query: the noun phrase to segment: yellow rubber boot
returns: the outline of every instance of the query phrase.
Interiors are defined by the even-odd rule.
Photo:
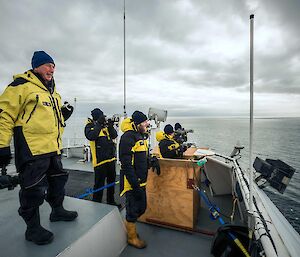
[[[129,245],[131,245],[136,248],[141,249],[145,248],[147,246],[145,241],[140,239],[137,234],[136,229],[136,224],[132,222],[129,222],[125,220],[125,224],[127,232],[127,241]]]

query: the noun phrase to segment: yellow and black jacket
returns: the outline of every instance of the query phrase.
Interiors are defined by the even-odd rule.
[[[119,156],[121,164],[120,181],[120,194],[121,196],[126,192],[133,189],[146,186],[146,182],[148,173],[148,142],[142,134],[136,130],[136,127],[133,122],[131,118],[127,118],[123,120],[121,125],[121,129],[124,133],[121,137],[119,147]]]
[[[161,156],[164,158],[178,158],[182,157],[182,151],[179,143],[176,142],[173,138],[162,131],[158,131],[156,134],[156,138],[159,143],[159,147]]]
[[[33,72],[30,70],[22,74],[14,75],[14,81],[8,86],[0,97],[0,156],[7,155],[10,151],[10,144],[12,136],[14,136],[15,158],[17,170],[26,162],[44,156],[49,156],[61,154],[62,145],[61,138],[65,124],[61,109],[61,97],[56,91],[53,80],[52,87],[50,91]]]
[[[116,161],[116,148],[113,139],[117,138],[117,131],[111,126],[105,126],[96,121],[89,118],[85,127],[85,135],[88,140],[90,140],[90,144],[92,156],[93,167],[97,167],[108,162]]]

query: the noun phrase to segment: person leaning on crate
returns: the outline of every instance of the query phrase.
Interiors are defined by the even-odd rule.
[[[156,137],[157,141],[159,141],[159,147],[160,153],[163,158],[180,158],[183,156],[183,152],[187,149],[184,146],[179,144],[174,138],[174,130],[172,126],[173,125],[167,124],[164,129],[164,132],[161,131],[157,132]]]

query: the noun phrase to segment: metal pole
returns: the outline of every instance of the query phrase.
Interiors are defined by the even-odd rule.
[[[74,101],[74,127],[75,125],[74,132],[74,145],[76,145],[76,140],[77,134],[76,136],[77,124],[77,114],[76,116],[77,110],[77,99],[75,96]]]
[[[254,20],[254,14],[251,14],[250,17],[250,136],[249,157],[249,188],[250,193],[249,196],[249,208],[250,216],[253,212],[253,172],[252,165],[253,145],[253,42],[254,34],[253,36]]]
[[[124,93],[123,91],[124,101],[123,99],[124,105],[123,104],[124,111],[124,118],[128,117],[127,116],[126,109],[126,43],[125,45],[126,40],[125,22],[125,0],[124,1],[124,11],[123,32],[123,39],[124,61],[124,70],[123,79],[124,79],[123,83],[123,87]]]

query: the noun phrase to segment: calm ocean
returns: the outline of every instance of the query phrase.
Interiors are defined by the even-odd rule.
[[[300,190],[300,118],[255,118],[254,123],[253,158],[257,156],[263,159],[269,158],[272,159],[280,159],[297,170],[283,195],[269,188],[265,189],[267,194],[294,227],[300,234]],[[192,142],[201,147],[209,147],[219,153],[229,155],[237,141],[246,148],[241,151],[242,157],[239,162],[243,168],[247,169],[249,166],[249,119],[243,118],[211,118],[189,117],[170,117],[165,124],[169,123],[173,125],[178,121],[186,129],[193,129],[194,133],[188,133],[188,141]],[[77,117],[76,122],[72,121],[71,126],[67,126],[65,131],[64,138],[84,138],[83,130],[86,118],[82,117]],[[160,125],[163,129],[164,124]]]

